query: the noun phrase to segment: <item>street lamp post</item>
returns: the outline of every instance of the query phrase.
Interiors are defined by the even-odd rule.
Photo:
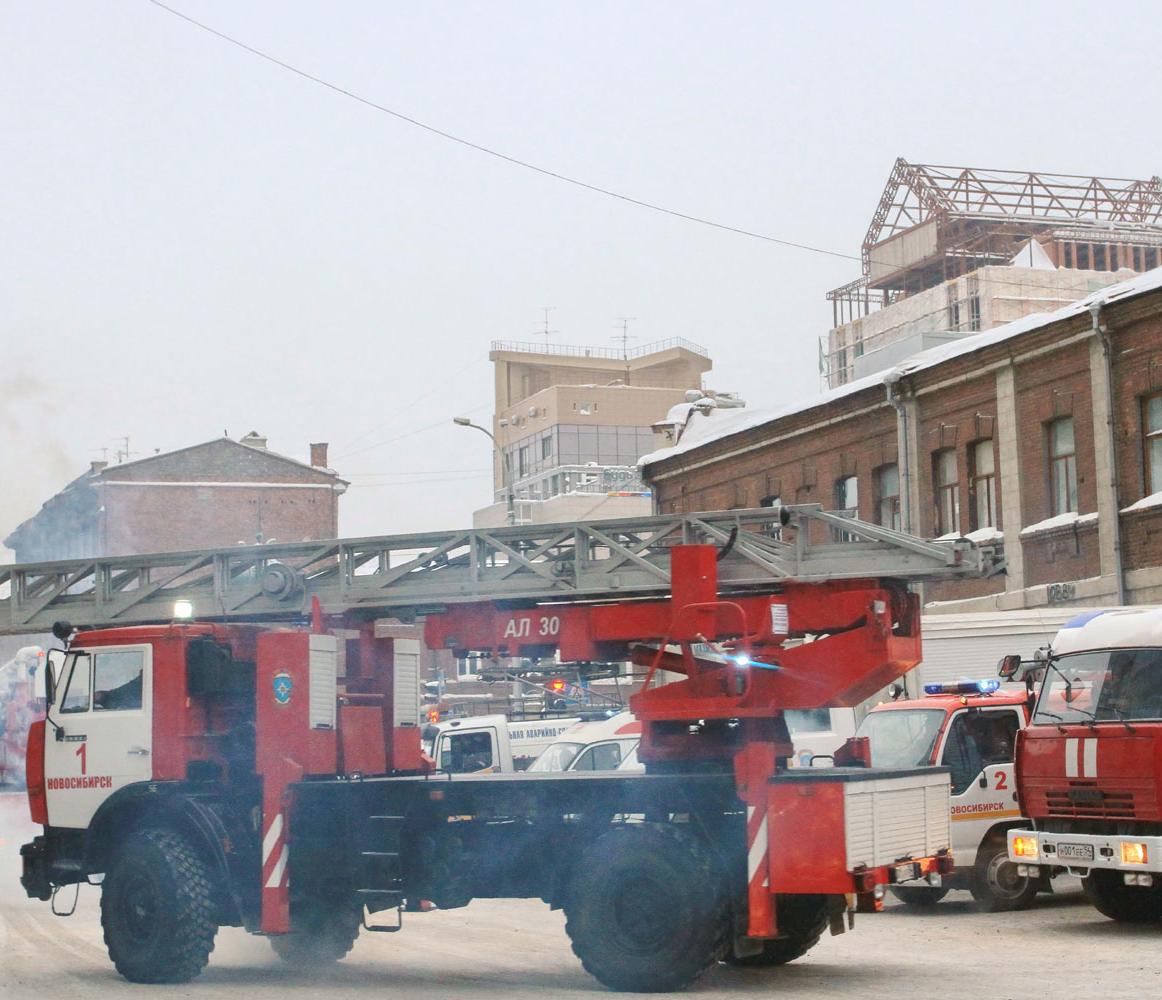
[[[514,491],[510,456],[499,445],[494,435],[489,430],[465,417],[454,417],[453,421],[456,425],[474,428],[488,436],[501,459],[502,482],[505,490],[506,498],[506,523],[511,526],[516,524]]]

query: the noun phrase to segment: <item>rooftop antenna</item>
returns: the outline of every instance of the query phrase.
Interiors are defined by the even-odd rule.
[[[123,448],[118,448],[115,453],[117,463],[127,461],[131,458],[133,453],[130,450],[130,437],[127,435],[122,438],[116,439],[120,442],[123,442]]]
[[[541,307],[542,311],[544,315],[542,320],[543,328],[535,331],[534,336],[543,336],[545,339],[546,353],[548,350],[550,336],[559,332],[557,329],[550,329],[549,313],[557,307]]]
[[[632,321],[636,321],[636,317],[620,317],[618,320],[622,332],[613,336],[612,339],[621,341],[622,360],[628,360],[628,340],[633,339],[637,339],[636,335],[632,335],[628,334],[628,324]]]

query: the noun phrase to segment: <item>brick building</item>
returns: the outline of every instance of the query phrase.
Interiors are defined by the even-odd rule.
[[[4,540],[19,562],[210,548],[275,540],[286,542],[338,536],[338,501],[348,484],[327,467],[327,444],[311,444],[311,463],[307,464],[270,451],[265,438],[253,432],[239,441],[224,437],[187,448],[111,466],[100,461],[46,502],[38,513],[14,529]]]
[[[895,367],[835,388],[810,404],[773,411],[712,411],[698,417],[676,443],[642,459],[658,513],[812,502],[927,537],[963,535],[1003,545],[1008,567],[1005,577],[928,587],[924,600],[958,611],[1030,608],[1052,604],[1142,603],[1162,600],[1162,268],[1099,291],[1049,314],[1037,314],[913,355]]]

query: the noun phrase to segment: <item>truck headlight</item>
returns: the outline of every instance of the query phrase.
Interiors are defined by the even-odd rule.
[[[1036,838],[1030,837],[1017,836],[1012,839],[1011,844],[1011,851],[1014,856],[1031,860],[1037,860],[1039,856],[1038,846]]]

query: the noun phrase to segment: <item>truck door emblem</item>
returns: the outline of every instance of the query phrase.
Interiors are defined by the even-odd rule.
[[[273,688],[274,698],[277,704],[285,705],[290,702],[293,689],[293,680],[289,674],[284,672],[281,672],[273,676]]]

